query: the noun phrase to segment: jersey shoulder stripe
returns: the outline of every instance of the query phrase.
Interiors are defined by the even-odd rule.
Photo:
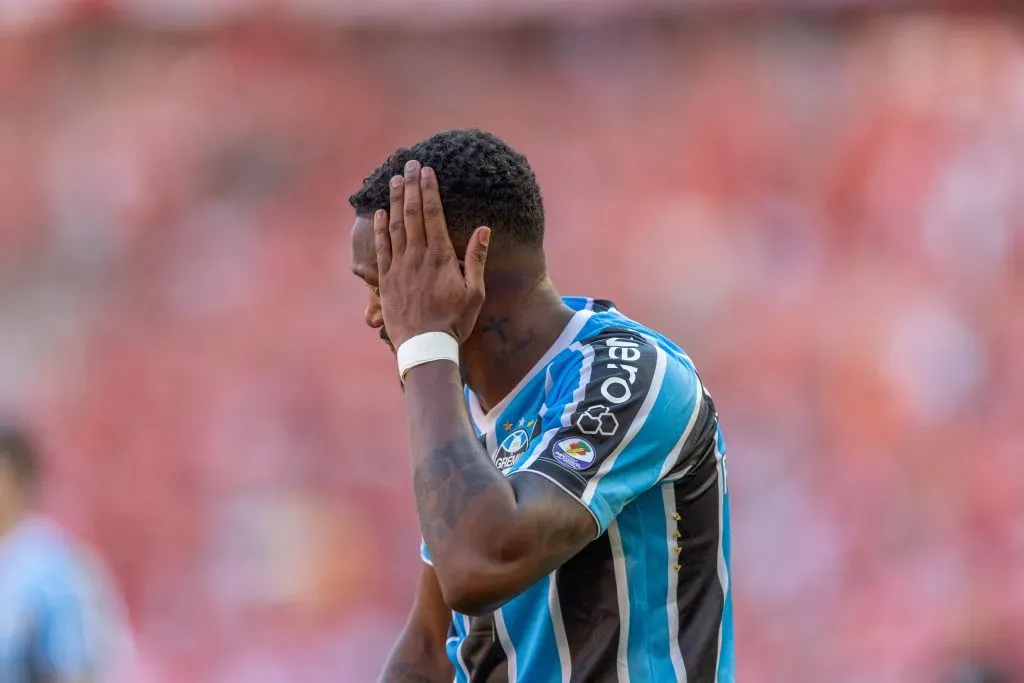
[[[674,469],[684,450],[676,447],[704,400],[698,377],[681,355],[615,312],[594,314],[582,332],[581,337],[551,364],[551,388],[545,397],[544,431],[527,456],[519,461],[510,473],[531,472],[552,480],[589,509],[602,533],[623,507]]]

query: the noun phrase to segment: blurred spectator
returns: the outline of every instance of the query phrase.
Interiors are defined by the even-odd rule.
[[[22,432],[11,428],[0,428],[0,679],[6,683],[102,683],[127,680],[130,651],[130,635],[119,600],[101,562],[50,521],[32,513],[39,465],[37,452]]]

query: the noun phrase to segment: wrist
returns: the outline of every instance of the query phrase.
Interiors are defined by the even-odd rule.
[[[428,364],[434,364],[438,362],[449,362],[458,367],[459,363],[459,340],[449,332],[432,331],[414,335],[399,344],[396,348],[396,353],[400,377],[404,380],[408,372],[414,368]]]
[[[462,341],[454,327],[448,326],[443,323],[437,323],[423,322],[410,328],[406,328],[397,324],[393,325],[385,325],[396,350],[408,341],[426,334],[437,333],[444,333],[456,339],[461,347]]]

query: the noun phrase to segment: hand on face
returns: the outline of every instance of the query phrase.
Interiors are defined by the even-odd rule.
[[[376,211],[373,221],[381,311],[385,328],[395,348],[412,337],[425,332],[438,331],[450,333],[462,344],[472,331],[484,300],[484,272],[491,229],[482,226],[474,232],[467,247],[464,269],[460,264],[448,234],[435,175],[430,168],[421,169],[419,162],[411,161],[405,167],[405,175],[392,178],[390,190],[390,211]]]

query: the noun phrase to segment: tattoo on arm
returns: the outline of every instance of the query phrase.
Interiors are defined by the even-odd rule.
[[[414,475],[414,487],[422,530],[429,547],[431,540],[442,541],[456,528],[477,497],[499,484],[511,483],[518,508],[531,511],[520,538],[534,551],[541,550],[537,560],[544,564],[562,561],[594,539],[595,529],[592,517],[582,506],[556,486],[539,477],[520,476],[508,481],[491,463],[480,458],[479,445],[472,438],[455,438],[432,452],[421,462]]]
[[[498,470],[481,456],[479,443],[469,438],[461,437],[452,440],[433,451],[419,464],[414,475],[414,487],[421,525],[425,538],[441,541],[455,528],[475,498],[493,486],[503,483],[504,479]]]
[[[449,589],[447,596],[465,605],[467,612],[485,611],[522,591],[571,557],[593,539],[596,529],[590,513],[576,499],[543,477],[522,475],[506,478],[491,461],[485,448],[478,442],[462,406],[462,391],[450,364],[428,364],[407,378],[407,398],[411,403],[408,420],[414,470],[413,483],[417,511],[423,537],[433,557],[440,584]],[[451,585],[443,582],[469,578],[476,580],[474,585]]]

